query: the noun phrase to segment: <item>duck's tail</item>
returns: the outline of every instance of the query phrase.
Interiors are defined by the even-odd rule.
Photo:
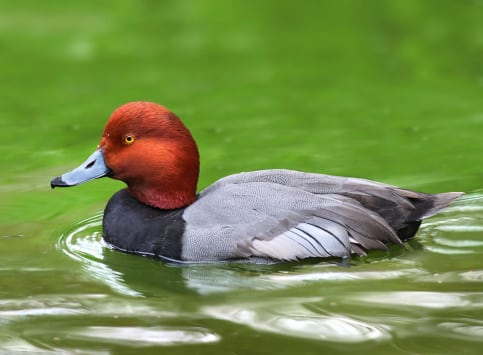
[[[414,207],[407,219],[406,223],[402,228],[398,228],[396,232],[403,242],[407,241],[413,238],[417,231],[423,219],[433,216],[463,194],[462,192],[447,192],[449,193],[431,194],[420,194],[424,196],[416,198],[409,198]]]
[[[411,200],[415,208],[409,218],[411,220],[421,220],[432,216],[439,212],[442,209],[448,206],[452,202],[459,197],[464,194],[461,192],[450,192],[446,193],[442,193],[438,194],[426,195],[425,198]]]

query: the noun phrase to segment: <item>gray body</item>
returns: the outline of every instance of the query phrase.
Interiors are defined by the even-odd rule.
[[[386,249],[386,244],[399,244],[413,237],[422,219],[433,215],[457,198],[461,193],[426,194],[403,189],[393,186],[368,180],[307,173],[287,170],[265,170],[233,175],[221,179],[201,192],[197,201],[185,209],[182,215],[186,223],[182,239],[181,258],[190,261],[210,261],[257,257],[287,261],[315,257],[346,257],[352,254],[365,255],[368,249]]]

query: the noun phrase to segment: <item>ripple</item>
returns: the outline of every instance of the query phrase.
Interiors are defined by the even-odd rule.
[[[372,324],[343,315],[331,314],[320,314],[303,307],[300,303],[309,301],[306,299],[297,299],[291,298],[282,303],[266,302],[247,304],[237,304],[221,306],[205,307],[202,312],[212,317],[244,325],[259,331],[264,331],[288,336],[336,342],[353,343],[386,339],[390,338],[389,326],[381,324]]]
[[[17,317],[32,316],[55,315],[65,315],[80,314],[85,312],[61,307],[47,307],[45,308],[37,308],[13,310],[6,310],[0,311],[0,316],[8,318],[9,317]]]
[[[457,255],[480,254],[483,248],[483,239],[482,235],[483,229],[483,221],[481,212],[483,209],[483,196],[479,194],[470,194],[465,196],[448,208],[442,213],[424,222],[421,229],[428,234],[426,238],[420,240],[424,245],[426,250],[437,254],[448,255]]]
[[[38,354],[70,354],[79,353],[79,351],[75,349],[71,349],[63,348],[62,349],[49,346],[49,350],[42,347],[36,346],[14,335],[11,335],[8,340],[2,341],[2,337],[0,337],[0,352],[3,354]],[[94,351],[90,350],[83,353],[94,354],[110,354],[106,351]]]
[[[442,231],[461,232],[482,232],[483,230],[483,226],[477,225],[441,225],[437,228]]]
[[[70,337],[76,338],[80,338],[84,340],[101,341],[109,343],[121,344],[133,347],[143,346],[160,345],[196,344],[219,342],[220,336],[214,333],[199,327],[189,327],[177,329],[175,328],[149,327],[120,327],[98,326],[92,326],[85,329],[71,332]]]
[[[424,273],[424,271],[417,269],[405,269],[401,270],[377,271],[333,272],[328,271],[326,272],[316,272],[303,274],[273,275],[261,276],[265,279],[287,284],[298,283],[308,281],[316,281],[320,280],[333,281],[367,280],[379,280],[394,279],[410,275],[412,276]]]
[[[56,247],[71,258],[79,261],[83,261],[86,259],[101,260],[103,256],[102,248],[104,247],[99,229],[102,225],[102,212],[75,224],[72,229],[61,235],[57,242]]]
[[[461,255],[474,254],[475,252],[471,250],[461,250],[449,248],[434,246],[426,246],[427,250],[437,254],[450,255]]]
[[[142,296],[142,294],[130,288],[125,284],[121,273],[111,269],[108,265],[103,262],[104,256],[104,252],[110,248],[107,245],[103,240],[100,231],[102,224],[102,212],[74,225],[72,229],[61,235],[56,244],[57,249],[61,251],[69,257],[81,263],[82,267],[89,276],[99,280],[106,284],[115,291],[124,295],[133,296]]]
[[[358,303],[363,302],[381,305],[406,306],[415,307],[419,307],[435,309],[439,309],[463,307],[472,308],[479,308],[483,307],[483,293],[477,292],[460,293],[456,292],[438,292],[416,291],[402,291],[400,292],[385,292],[363,293],[353,296],[354,301]]]
[[[81,294],[67,295],[43,296],[38,295],[34,298],[22,299],[0,299],[0,325],[3,320],[12,321],[30,321],[26,316],[42,318],[44,316],[66,316],[72,318],[75,316],[87,317],[89,316],[113,318],[126,317],[136,317],[142,314],[144,318],[151,317],[156,318],[171,319],[189,317],[191,313],[185,314],[179,311],[174,311],[170,300],[147,302],[144,298],[128,299],[114,297],[101,294]]]
[[[479,282],[483,281],[483,270],[476,270],[478,271],[473,271],[463,272],[458,275],[464,280],[467,281],[479,281]]]
[[[470,340],[476,340],[483,341],[483,322],[479,321],[474,321],[472,320],[467,322],[444,322],[438,325],[440,327],[462,336],[467,337],[472,339]]]
[[[0,316],[4,318],[17,318],[22,319],[26,316],[61,315],[71,315],[84,314],[87,312],[82,306],[82,305],[76,296],[64,296],[59,295],[51,297],[47,296],[42,297],[38,296],[34,298],[22,299],[0,299]],[[96,303],[106,296],[95,294],[83,294],[81,298],[84,303],[92,302]]]
[[[462,248],[469,247],[482,246],[483,244],[483,240],[470,240],[466,239],[462,240],[456,239],[452,239],[441,237],[435,237],[434,241],[442,245],[453,247]],[[459,229],[459,231],[464,231],[464,229]],[[483,227],[481,227],[481,231],[483,231]]]

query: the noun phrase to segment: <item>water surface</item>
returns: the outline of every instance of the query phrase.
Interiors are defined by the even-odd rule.
[[[114,9],[110,2],[87,1],[77,4],[35,1],[0,5],[0,78],[0,139],[1,143],[0,210],[0,352],[68,353],[73,352],[98,354],[152,352],[176,354],[318,354],[322,353],[427,354],[481,353],[483,335],[483,195],[481,191],[483,136],[483,21],[483,7],[479,1],[371,2],[301,3],[296,6],[275,0],[261,3],[176,1],[154,2],[119,1]],[[258,169],[279,168],[370,178],[426,192],[465,191],[466,195],[444,212],[426,221],[414,241],[344,263],[334,259],[260,266],[236,264],[174,265],[148,258],[124,254],[110,249],[101,239],[102,211],[108,198],[123,184],[105,179],[69,189],[50,191],[49,179],[80,164],[96,147],[107,117],[121,103],[139,99],[156,101],[169,107],[181,116],[199,143],[202,159],[200,189],[227,174]]]

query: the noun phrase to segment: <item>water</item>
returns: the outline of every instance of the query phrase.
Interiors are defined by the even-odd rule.
[[[478,349],[482,343],[483,273],[482,263],[483,195],[470,194],[443,213],[425,223],[418,237],[404,248],[394,247],[387,253],[371,253],[369,257],[352,259],[350,265],[342,266],[336,262],[312,262],[257,266],[237,264],[172,266],[152,259],[123,254],[110,249],[101,239],[101,214],[96,215],[70,226],[48,246],[22,266],[8,262],[0,270],[4,283],[0,308],[1,326],[0,348],[4,351],[33,351],[41,353],[78,350],[90,353],[107,353],[136,348],[173,347],[170,351],[182,353],[195,344],[198,353],[229,352],[239,345],[235,352],[262,352],[275,348],[282,353],[288,353],[301,346],[308,353],[316,353],[322,349],[337,351],[373,351],[377,353],[453,353],[462,347]],[[24,246],[23,236],[1,241],[10,248],[14,260],[19,259],[16,251]]]
[[[373,2],[364,5],[350,1],[329,4],[266,2],[257,5],[238,2],[213,2],[202,6],[196,1],[137,2],[121,1],[114,9],[109,2],[87,1],[77,4],[33,1],[27,4],[0,4],[1,79],[0,116],[1,167],[0,182],[0,353],[97,353],[244,354],[304,354],[370,352],[376,354],[480,354],[483,335],[483,205],[481,160],[483,125],[482,77],[483,7],[479,1]],[[151,100],[167,105],[181,116],[198,141],[202,157],[200,188],[229,173],[268,168],[282,168],[370,178],[426,192],[461,191],[468,193],[446,211],[424,222],[416,239],[406,245],[342,263],[338,260],[268,265],[217,264],[175,265],[111,250],[101,239],[101,214],[107,200],[123,184],[105,179],[69,189],[50,191],[49,179],[80,164],[95,147],[110,112],[124,102],[137,99]]]

